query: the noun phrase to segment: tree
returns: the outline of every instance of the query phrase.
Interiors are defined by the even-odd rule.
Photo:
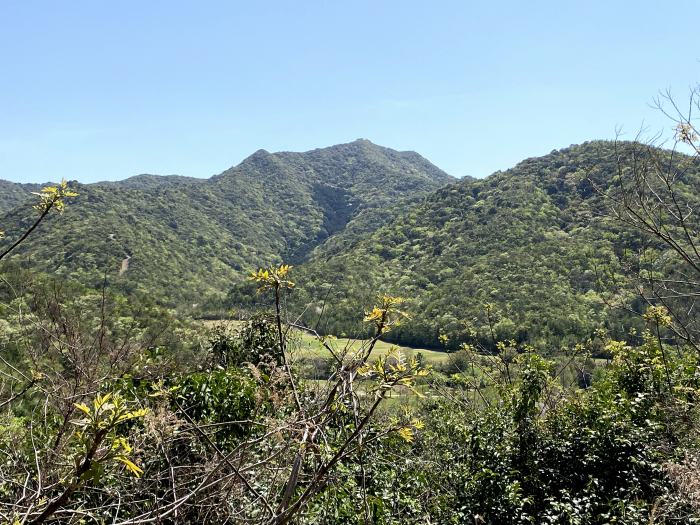
[[[635,288],[645,304],[664,306],[673,318],[672,329],[677,338],[691,345],[700,353],[700,316],[698,312],[700,293],[700,180],[696,169],[700,164],[700,143],[694,111],[700,109],[700,87],[690,91],[687,110],[683,111],[668,92],[656,99],[656,106],[673,124],[674,137],[666,138],[660,134],[645,142],[619,142],[616,149],[617,175],[610,189],[599,189],[607,200],[611,217],[620,224],[635,229],[641,237],[629,274],[636,277]],[[657,147],[670,145],[670,149],[663,150]]]

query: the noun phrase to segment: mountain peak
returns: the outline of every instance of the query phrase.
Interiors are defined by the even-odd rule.
[[[248,162],[252,162],[268,158],[272,155],[269,151],[261,148],[257,150],[242,161],[241,164]]]
[[[120,279],[167,302],[198,302],[204,294],[220,295],[230,283],[257,265],[283,260],[295,263],[303,260],[320,244],[352,227],[350,238],[377,228],[388,220],[389,214],[380,212],[408,199],[416,202],[452,180],[448,175],[415,153],[398,152],[361,138],[353,142],[305,152],[269,152],[260,148],[236,166],[210,179],[200,179],[142,174],[120,182],[80,185],[80,196],[61,219],[76,234],[66,241],[60,228],[27,241],[26,250],[34,253],[46,272],[65,267],[87,283],[98,282],[105,272],[117,272],[126,252],[131,256],[129,272]],[[22,222],[26,208],[18,207],[27,197],[26,189],[15,185],[6,190],[3,225],[11,228]],[[173,278],[189,283],[176,292],[172,291]],[[164,261],[161,252],[172,255]]]
[[[381,147],[369,140],[365,138],[359,138],[348,144],[353,144],[370,146]]]

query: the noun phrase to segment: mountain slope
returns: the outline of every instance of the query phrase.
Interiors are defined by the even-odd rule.
[[[610,142],[590,142],[521,162],[513,168],[481,180],[461,180],[438,190],[414,207],[398,214],[388,223],[345,247],[332,244],[318,246],[308,262],[296,271],[300,289],[295,291],[297,306],[306,309],[306,321],[329,333],[358,333],[362,313],[379,291],[408,297],[407,310],[413,313],[413,320],[389,335],[404,344],[439,346],[438,335],[447,334],[453,347],[476,332],[485,344],[493,338],[513,338],[540,344],[571,344],[586,339],[603,323],[614,329],[618,313],[609,312],[596,291],[597,271],[601,263],[618,258],[626,248],[634,248],[634,239],[604,219],[604,202],[594,186],[607,187],[616,175],[616,147]],[[694,163],[685,175],[694,181],[695,195],[700,196],[698,165]]]
[[[99,286],[105,279],[128,292],[138,290],[159,298],[168,304],[197,303],[213,294],[222,293],[256,266],[283,260],[298,262],[330,235],[343,229],[349,221],[369,210],[381,208],[400,199],[424,196],[453,179],[414,152],[396,152],[360,139],[352,143],[301,153],[270,153],[260,150],[236,166],[208,180],[144,175],[117,182],[77,185],[80,196],[69,203],[63,216],[52,216],[23,247],[18,256],[31,253],[33,265],[44,271],[73,277],[91,286]],[[31,208],[17,207],[0,218],[0,222],[8,232],[8,241],[33,219]],[[381,216],[372,216],[363,228],[369,232],[381,224]]]
[[[8,212],[17,206],[27,202],[32,198],[31,192],[39,191],[42,186],[41,184],[28,184],[9,182],[11,181],[0,180],[0,214]]]

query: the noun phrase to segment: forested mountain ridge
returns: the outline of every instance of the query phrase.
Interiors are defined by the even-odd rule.
[[[166,175],[140,174],[122,180],[114,181],[105,181],[96,183],[97,185],[104,186],[146,190],[166,186],[175,186],[185,184],[194,184],[206,182],[206,179],[201,179],[177,175]]]
[[[248,157],[237,166],[207,180],[173,176],[140,175],[123,181],[73,185],[80,195],[69,203],[63,216],[49,217],[38,233],[26,242],[17,254],[31,253],[33,267],[53,274],[70,276],[89,286],[100,286],[105,279],[127,292],[139,291],[173,305],[200,301],[212,295],[226,292],[233,281],[242,279],[254,266],[283,261],[300,262],[316,246],[330,235],[344,228],[348,221],[366,212],[368,219],[362,219],[366,231],[381,224],[382,216],[370,212],[403,199],[423,197],[453,179],[416,153],[395,151],[375,145],[365,139],[357,141],[303,153],[271,153],[261,150]],[[5,213],[0,221],[8,235],[5,243],[13,241],[12,233],[31,223],[34,213],[29,206],[18,206]],[[8,203],[19,202],[14,195],[21,187],[8,183],[14,193],[4,198]]]
[[[617,266],[626,251],[635,250],[637,241],[605,219],[606,204],[600,193],[608,190],[617,176],[618,157],[629,144],[595,141],[553,152],[542,157],[527,159],[510,169],[479,180],[460,180],[436,191],[418,205],[392,218],[391,222],[339,249],[336,244],[319,246],[300,270],[299,280],[306,285],[295,292],[300,308],[306,307],[306,321],[331,334],[352,333],[362,324],[358,313],[379,290],[409,298],[407,308],[413,315],[412,321],[392,332],[391,338],[404,344],[440,347],[439,335],[447,335],[452,346],[469,339],[476,333],[484,340],[518,339],[545,347],[554,341],[559,345],[585,340],[600,326],[615,328],[620,312],[610,311],[599,294],[597,279],[602,267]],[[700,168],[690,156],[682,182],[691,196],[700,197]]]
[[[256,297],[245,277],[253,268],[282,261],[296,265],[299,286],[292,296],[293,305],[306,312],[305,321],[329,333],[350,334],[361,324],[361,313],[380,291],[408,297],[413,320],[390,334],[405,345],[441,346],[440,335],[446,335],[453,346],[475,334],[492,339],[512,338],[539,344],[571,344],[587,337],[599,326],[617,327],[620,313],[608,310],[596,286],[600,267],[619,262],[625,250],[635,249],[635,239],[605,221],[606,205],[601,195],[616,179],[621,145],[597,140],[525,160],[513,168],[482,179],[453,179],[414,152],[397,152],[362,140],[302,153],[257,151],[233,168],[207,180],[176,176],[141,175],[117,182],[75,185],[80,196],[69,202],[64,215],[50,217],[22,249],[32,255],[31,264],[48,273],[68,276],[92,287],[100,287],[105,279],[125,293],[141,292],[164,303],[181,306],[199,302],[200,314],[248,304]],[[25,201],[0,218],[11,242],[12,233],[31,223],[33,212]],[[37,188],[9,183],[1,203],[22,203]],[[700,196],[697,164],[688,157],[689,166],[684,175],[689,195]]]
[[[34,184],[16,183],[4,180],[0,180],[0,214],[7,212],[17,206],[26,202],[31,199],[31,192],[39,191],[42,186],[41,184]]]

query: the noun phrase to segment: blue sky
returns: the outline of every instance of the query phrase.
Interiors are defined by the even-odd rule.
[[[141,173],[173,174],[208,177],[234,165],[257,149],[302,151],[364,137],[391,148],[416,150],[452,175],[484,176],[529,157],[590,139],[612,138],[620,125],[632,136],[645,123],[653,133],[669,124],[649,105],[659,90],[671,88],[681,101],[700,78],[700,46],[696,39],[700,5],[697,1],[480,2],[462,1],[245,1],[55,1],[4,0],[0,10],[0,178],[18,181],[77,179],[85,182],[122,178]]]

